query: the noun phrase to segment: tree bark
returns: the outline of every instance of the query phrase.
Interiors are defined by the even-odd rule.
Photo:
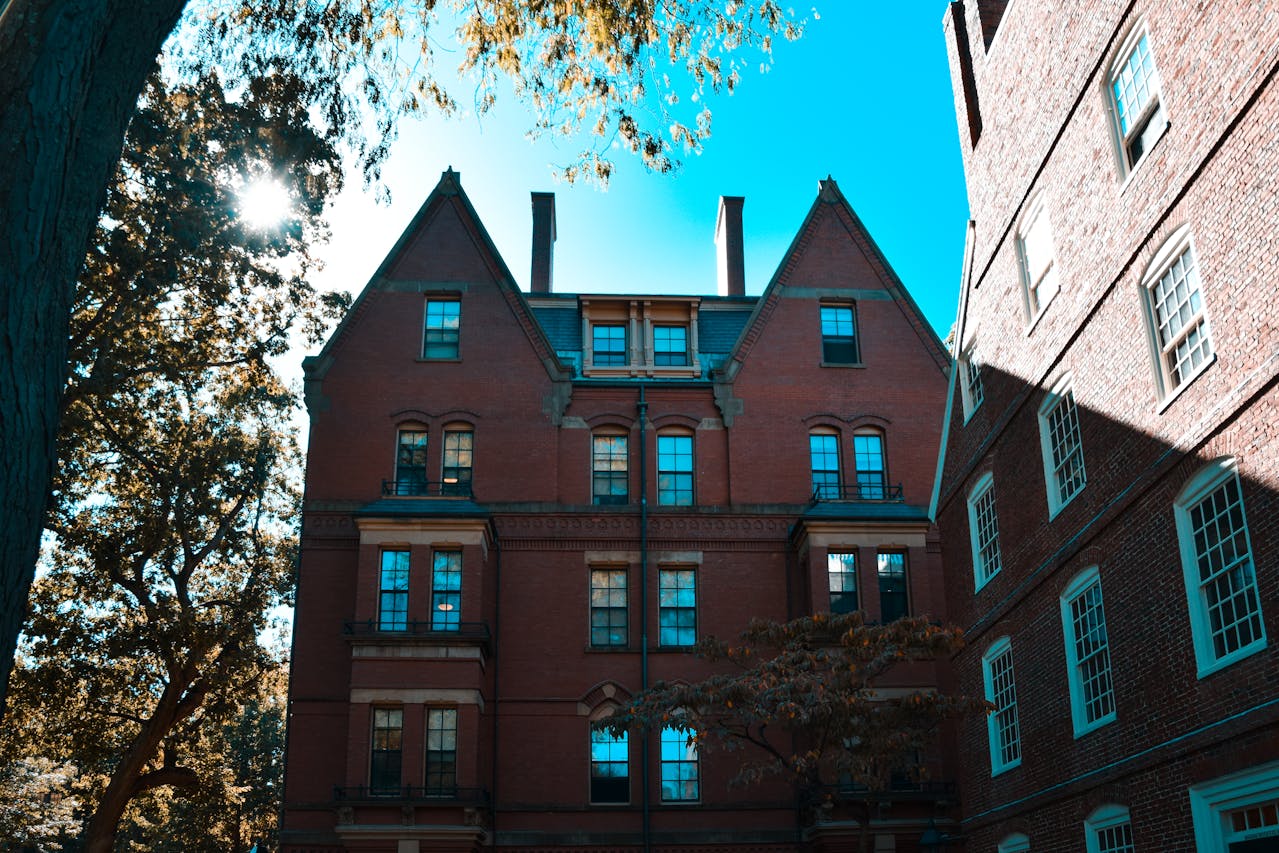
[[[76,279],[144,80],[182,9],[185,0],[0,0],[0,508],[0,720],[17,640],[25,616],[53,474],[60,397],[66,381],[68,323]]]

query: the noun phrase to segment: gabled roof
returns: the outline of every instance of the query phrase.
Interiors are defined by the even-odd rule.
[[[739,369],[761,334],[791,276],[813,240],[818,225],[824,217],[834,215],[842,223],[850,238],[868,260],[871,266],[942,373],[949,373],[950,358],[945,347],[881,251],[832,178],[820,181],[818,195],[760,298],[750,319],[742,331],[730,356],[720,370],[721,378],[730,381]]]
[[[531,309],[461,185],[459,174],[450,167],[445,172],[355,300],[347,313],[333,331],[319,355],[304,358],[303,365],[308,381],[322,379],[332,360],[331,353],[354,325],[365,309],[367,294],[382,289],[388,282],[388,273],[416,238],[445,207],[452,207],[476,245],[477,250],[553,381],[567,379],[569,374],[559,362],[540,325],[533,316]]]

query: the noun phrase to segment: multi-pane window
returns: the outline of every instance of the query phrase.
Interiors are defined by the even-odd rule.
[[[657,440],[658,462],[658,504],[663,505],[687,506],[693,504],[693,437],[689,435],[658,435]]]
[[[984,402],[983,365],[975,351],[971,349],[959,358],[961,389],[961,395],[966,419],[971,417],[974,411]]]
[[[672,727],[664,727],[660,735],[661,782],[661,801],[666,802],[686,802],[699,800],[699,762],[694,730],[690,729],[682,731]]]
[[[398,431],[395,482],[395,494],[400,495],[421,495],[426,493],[427,479],[426,467],[428,434],[426,430],[418,429],[403,429]]]
[[[985,686],[985,697],[995,708],[987,717],[992,775],[1019,765],[1021,760],[1019,727],[1011,645],[1007,638],[1002,638],[994,643],[983,657],[983,667]]]
[[[822,363],[839,364],[855,364],[860,362],[859,349],[856,331],[856,321],[853,306],[849,305],[821,306],[820,315],[822,338]]]
[[[1179,240],[1176,244],[1179,249],[1166,266],[1156,267],[1157,273],[1146,281],[1146,291],[1156,346],[1161,391],[1166,397],[1182,385],[1213,357],[1213,350],[1203,301],[1200,276],[1192,246]]]
[[[410,551],[382,551],[379,584],[378,631],[403,631],[407,629]]]
[[[1035,202],[1019,231],[1016,244],[1018,249],[1022,279],[1028,314],[1031,319],[1036,318],[1058,291],[1058,276],[1054,259],[1054,250],[1050,223],[1046,207],[1041,199]]]
[[[855,466],[859,500],[883,500],[886,496],[886,486],[885,467],[882,436],[877,433],[866,432],[855,434],[853,438]]]
[[[616,804],[629,802],[629,750],[628,735],[625,731],[616,737],[606,731],[592,729],[590,737],[590,802],[600,804]]]
[[[877,556],[877,568],[880,602],[881,622],[888,623],[905,616],[909,612],[908,589],[906,566],[906,554],[902,552],[879,552]]]
[[[1183,491],[1176,505],[1177,525],[1200,676],[1264,647],[1265,641],[1257,584],[1239,478],[1231,461],[1211,465],[1194,478]]]
[[[467,496],[471,495],[474,433],[468,429],[449,429],[444,434],[444,449],[441,476],[442,481],[441,488],[442,494]]]
[[[1084,488],[1086,479],[1078,414],[1072,391],[1066,388],[1047,396],[1039,414],[1039,419],[1044,459],[1050,516],[1054,516]]]
[[[591,630],[591,645],[595,647],[626,647],[628,640],[628,603],[627,570],[623,568],[600,568],[591,570],[590,610]]]
[[[592,330],[593,364],[597,366],[623,366],[627,364],[626,329],[624,325],[594,324]]]
[[[688,331],[686,326],[663,326],[659,325],[653,327],[654,349],[654,365],[659,366],[684,366],[689,363],[687,337]]]
[[[423,352],[423,359],[457,359],[459,354],[460,302],[455,299],[448,300],[428,299],[426,303],[426,309]]]
[[[593,435],[592,440],[592,502],[596,505],[618,505],[628,503],[628,454],[627,437],[623,435]]]
[[[830,612],[834,614],[852,613],[858,609],[857,579],[857,552],[831,552],[827,555],[830,598]]]
[[[462,551],[441,551],[434,552],[432,579],[431,631],[457,631],[460,627],[461,583],[462,577]]]
[[[370,793],[376,796],[393,796],[401,792],[403,710],[398,708],[373,708],[370,766]]]
[[[814,497],[825,500],[836,500],[840,498],[840,475],[838,439],[837,434],[815,433],[810,435],[810,457],[813,493]]]
[[[1086,843],[1086,853],[1134,853],[1135,849],[1128,808],[1122,806],[1111,804],[1098,807],[1085,821]]]
[[[457,709],[429,708],[427,713],[425,787],[427,796],[452,796],[456,793],[457,743]]]
[[[1135,167],[1166,128],[1168,122],[1161,102],[1160,83],[1147,34],[1139,29],[1119,53],[1120,58],[1111,73],[1110,88],[1125,172]]]
[[[997,846],[997,853],[1028,853],[1031,849],[1029,839],[1027,836],[1021,833],[1015,833],[1004,838]]]
[[[1076,736],[1114,719],[1115,715],[1115,700],[1112,682],[1108,639],[1100,580],[1097,567],[1085,571],[1070,584],[1062,598],[1062,612],[1073,723]]]
[[[694,569],[660,569],[659,574],[659,645],[673,647],[687,647],[696,644],[696,604],[695,573]]]
[[[1279,761],[1269,761],[1231,772],[1218,778],[1191,786],[1188,792],[1197,850],[1230,853],[1273,853],[1279,840]]]
[[[1001,569],[1001,557],[999,545],[998,526],[992,476],[988,474],[980,479],[970,494],[968,504],[975,585],[979,590]]]

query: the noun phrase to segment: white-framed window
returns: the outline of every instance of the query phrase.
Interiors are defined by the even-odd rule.
[[[1072,580],[1061,596],[1061,608],[1073,726],[1076,737],[1114,720],[1116,716],[1108,638],[1098,566],[1093,566],[1083,571]]]
[[[1228,458],[1209,463],[1190,479],[1173,504],[1199,678],[1265,648],[1266,640],[1260,607],[1256,576],[1236,460]]]
[[[958,361],[959,373],[959,382],[965,419],[966,423],[984,400],[983,365],[975,348],[970,347],[962,353]]]
[[[1078,413],[1068,378],[1046,395],[1038,414],[1050,520],[1085,487],[1086,477]]]
[[[695,729],[689,727],[681,728],[667,726],[661,729],[660,737],[661,801],[666,802],[694,802],[700,799],[700,769]]]
[[[1189,797],[1197,850],[1239,853],[1274,850],[1279,843],[1279,760],[1237,772],[1189,788]]]
[[[1132,31],[1121,47],[1108,76],[1108,92],[1122,175],[1126,175],[1138,165],[1167,127],[1168,121],[1164,107],[1159,76],[1155,64],[1148,33],[1144,26],[1138,25]]]
[[[1032,202],[1019,226],[1016,241],[1024,299],[1028,321],[1033,323],[1046,307],[1059,290],[1059,283],[1050,220],[1042,194]]]
[[[1203,299],[1201,279],[1189,229],[1183,227],[1172,236],[1157,253],[1143,280],[1142,290],[1151,337],[1157,384],[1161,398],[1166,399],[1196,376],[1213,361],[1214,353]]]
[[[1001,569],[1001,558],[992,474],[987,473],[979,479],[970,492],[967,503],[969,516],[975,589],[980,590]]]
[[[1134,853],[1135,849],[1133,840],[1129,810],[1123,806],[1115,804],[1106,804],[1094,810],[1085,821],[1086,853]]]
[[[997,853],[1027,853],[1031,850],[1029,838],[1025,835],[1021,833],[1016,833],[1005,837],[997,844]]]
[[[1003,637],[991,644],[982,658],[985,689],[985,697],[995,708],[987,717],[992,776],[1018,766],[1021,762],[1020,735],[1011,646],[1009,637]]]

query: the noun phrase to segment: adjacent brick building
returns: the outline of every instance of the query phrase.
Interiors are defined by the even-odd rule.
[[[955,345],[959,365],[951,389],[935,510],[943,534],[948,614],[967,631],[968,645],[956,660],[959,686],[990,698],[996,712],[961,727],[963,829],[968,851],[1270,851],[1279,849],[1279,445],[1279,299],[1279,143],[1279,5],[1274,3],[1086,0],[1066,7],[1043,0],[965,0],[953,3],[945,21],[972,215]]]
[[[554,196],[534,193],[531,292],[520,292],[452,171],[445,175],[320,354],[306,362],[306,397],[311,420],[295,630],[282,845],[285,851],[554,851],[856,849],[858,828],[843,805],[863,792],[836,789],[833,808],[806,809],[786,782],[730,788],[738,761],[730,754],[697,755],[680,736],[612,740],[589,726],[650,682],[700,679],[712,670],[686,649],[704,634],[731,638],[753,617],[780,619],[832,609],[862,608],[873,621],[909,612],[944,619],[938,540],[928,517],[950,358],[832,180],[827,179],[763,295],[742,292],[742,199],[721,199],[717,228],[720,296],[573,294],[553,291]],[[945,816],[952,769],[926,755],[940,784],[895,789],[872,820],[876,850],[912,850],[931,819]],[[935,685],[937,672],[921,664],[885,689]],[[619,267],[628,255],[656,247],[618,245]]]

